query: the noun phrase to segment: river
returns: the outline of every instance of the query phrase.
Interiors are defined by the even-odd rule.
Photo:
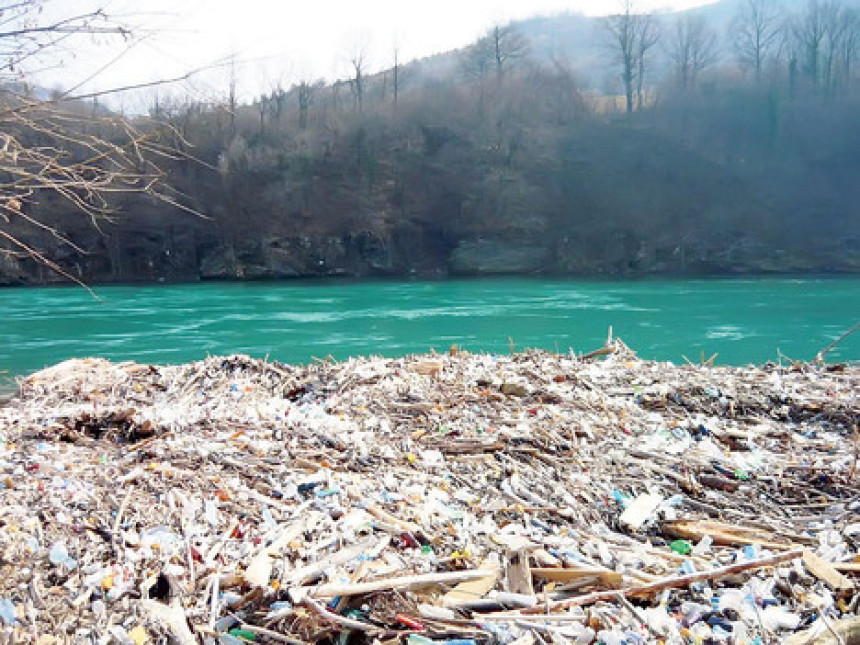
[[[579,281],[570,279],[520,278],[438,281],[345,281],[230,283],[97,287],[98,301],[83,289],[74,287],[0,289],[0,369],[7,378],[27,373],[71,357],[94,356],[154,363],[178,363],[220,354],[243,353],[290,362],[307,362],[317,358],[375,354],[391,356],[432,350],[447,351],[453,344],[470,351],[509,352],[510,347],[585,352],[604,344],[609,327],[642,357],[678,362],[718,353],[717,363],[738,365],[779,359],[780,355],[806,360],[860,320],[860,278],[784,278],[697,280]],[[828,360],[860,360],[860,331],[841,343]]]

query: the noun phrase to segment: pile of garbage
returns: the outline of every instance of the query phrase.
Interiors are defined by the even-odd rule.
[[[735,368],[644,362],[618,340],[605,350],[585,357],[537,352],[497,355],[452,352],[397,358],[360,358],[293,366],[241,356],[215,357],[182,366],[157,366],[89,359],[67,361],[20,380],[18,395],[0,409],[0,642],[65,643],[388,643],[468,645],[491,643],[859,643],[860,559],[860,365],[790,365]]]

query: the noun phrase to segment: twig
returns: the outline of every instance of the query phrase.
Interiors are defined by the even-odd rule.
[[[817,364],[823,364],[827,354],[834,349],[844,340],[860,328],[860,321],[853,326],[832,342],[817,353],[813,362]]]
[[[631,612],[635,618],[641,622],[653,636],[659,640],[665,637],[664,635],[651,626],[647,619],[643,616],[641,614],[637,608],[622,594],[616,594],[617,600]]]
[[[857,469],[858,459],[860,459],[860,432],[856,423],[852,425],[853,445],[853,461],[848,476],[848,483],[852,484]]]
[[[122,523],[122,520],[131,498],[134,491],[130,488],[127,492],[119,507],[112,529],[112,534],[117,535]]]
[[[602,356],[612,354],[615,352],[615,348],[610,346],[608,347],[603,347],[599,349],[589,352],[581,356],[579,360],[585,361]]]
[[[829,632],[833,635],[839,645],[846,645],[845,640],[842,636],[834,627],[830,621],[827,617],[823,607],[819,611],[819,615],[824,624]]]
[[[306,641],[291,637],[275,631],[254,625],[243,623],[242,622],[241,627],[242,630],[251,632],[269,638],[273,640],[291,645],[311,645]]]
[[[366,623],[339,615],[329,611],[319,603],[310,598],[306,598],[302,601],[301,605],[309,609],[318,615],[331,622],[346,628],[371,633],[378,633],[382,631],[377,626]]]

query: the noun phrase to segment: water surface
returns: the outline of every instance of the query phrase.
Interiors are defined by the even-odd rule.
[[[860,278],[807,278],[799,279],[663,280],[624,282],[589,282],[561,279],[497,279],[426,282],[399,281],[369,282],[342,281],[234,283],[97,287],[98,301],[78,287],[0,289],[0,370],[18,376],[71,357],[91,356],[159,363],[176,363],[236,352],[288,362],[307,362],[315,358],[376,354],[392,356],[459,346],[472,351],[508,352],[512,341],[517,351],[525,348],[585,352],[603,344],[609,327],[643,357],[679,362],[719,353],[717,363],[738,365],[779,359],[780,353],[794,359],[811,359],[816,352],[860,320]],[[849,338],[829,356],[830,360],[860,360],[860,331]]]

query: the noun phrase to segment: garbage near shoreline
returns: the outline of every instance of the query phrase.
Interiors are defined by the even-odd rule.
[[[530,352],[500,356],[457,351],[400,358],[363,358],[294,366],[237,356],[215,357],[182,366],[154,366],[86,359],[68,361],[21,379],[17,396],[0,411],[0,641],[42,643],[390,643],[467,645],[489,643],[860,643],[860,485],[860,365],[678,366],[641,360],[619,340],[605,350],[586,357]]]

